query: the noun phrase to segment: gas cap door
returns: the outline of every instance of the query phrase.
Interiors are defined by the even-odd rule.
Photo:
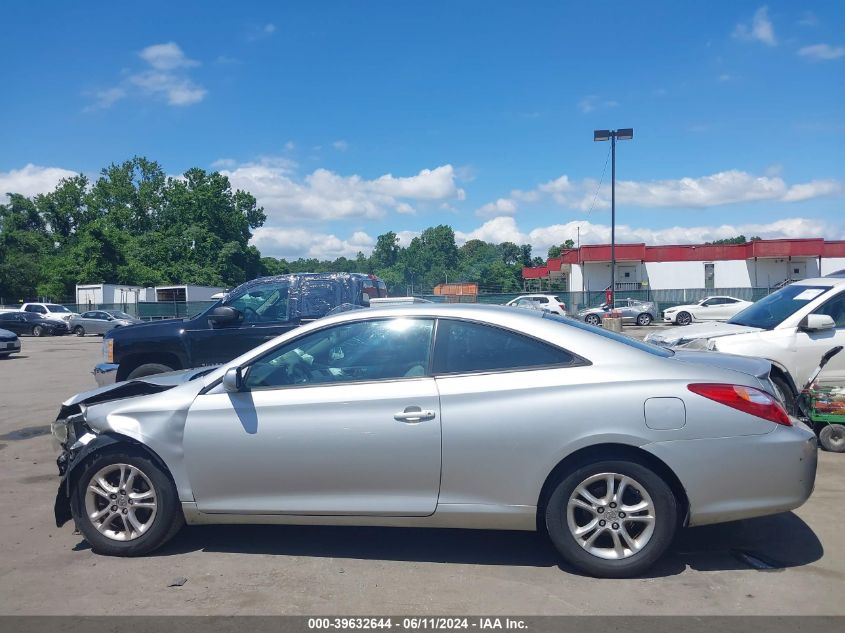
[[[686,414],[685,405],[682,399],[673,397],[655,397],[646,399],[644,406],[644,410],[646,426],[651,429],[658,430],[675,430],[683,428],[686,422]]]

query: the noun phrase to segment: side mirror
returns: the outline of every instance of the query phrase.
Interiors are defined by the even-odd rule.
[[[802,319],[798,327],[801,330],[808,332],[823,331],[833,329],[836,327],[836,323],[831,316],[822,314],[809,314]]]
[[[216,307],[208,316],[209,321],[214,325],[223,325],[238,322],[241,318],[241,313],[236,309],[229,306],[222,305]]]
[[[226,371],[223,377],[222,382],[224,389],[228,392],[240,392],[243,386],[243,377],[241,367],[234,367],[236,368],[231,368]]]

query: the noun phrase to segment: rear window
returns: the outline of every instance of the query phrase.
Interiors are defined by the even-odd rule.
[[[434,374],[452,374],[501,371],[513,369],[526,369],[583,364],[583,360],[562,349],[513,331],[475,322],[441,319],[438,323],[435,348]]]
[[[638,340],[600,327],[589,325],[578,320],[562,316],[552,313],[544,313],[542,317],[556,321],[564,325],[589,332],[656,356],[665,357],[670,357],[674,355],[674,351]]]

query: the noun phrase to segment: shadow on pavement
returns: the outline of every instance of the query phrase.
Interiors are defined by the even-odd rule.
[[[188,527],[152,556],[171,556],[193,551],[289,556],[301,556],[486,565],[557,567],[569,573],[574,571],[562,563],[547,538],[530,532],[479,530],[313,526],[222,525]],[[786,513],[744,521],[682,530],[669,550],[650,572],[647,577],[671,576],[682,573],[687,567],[702,571],[756,569],[769,572],[810,564],[821,558],[825,550],[811,528],[794,513]]]

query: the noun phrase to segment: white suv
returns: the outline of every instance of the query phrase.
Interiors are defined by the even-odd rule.
[[[795,396],[809,378],[825,352],[838,345],[845,345],[845,277],[825,277],[797,281],[756,302],[724,323],[701,324],[649,334],[644,340],[667,347],[679,347],[687,349],[704,349],[747,356],[763,357],[773,363],[771,377],[786,405],[793,413]],[[845,387],[845,354],[839,354],[832,359],[821,374],[821,382]]]
[[[504,305],[515,306],[519,301],[525,299],[540,304],[539,307],[544,310],[566,316],[566,305],[558,296],[547,294],[530,294],[518,296]]]
[[[19,310],[38,314],[46,319],[64,321],[66,322],[75,316],[79,316],[77,313],[73,312],[64,306],[56,304],[44,303],[24,303]]]

